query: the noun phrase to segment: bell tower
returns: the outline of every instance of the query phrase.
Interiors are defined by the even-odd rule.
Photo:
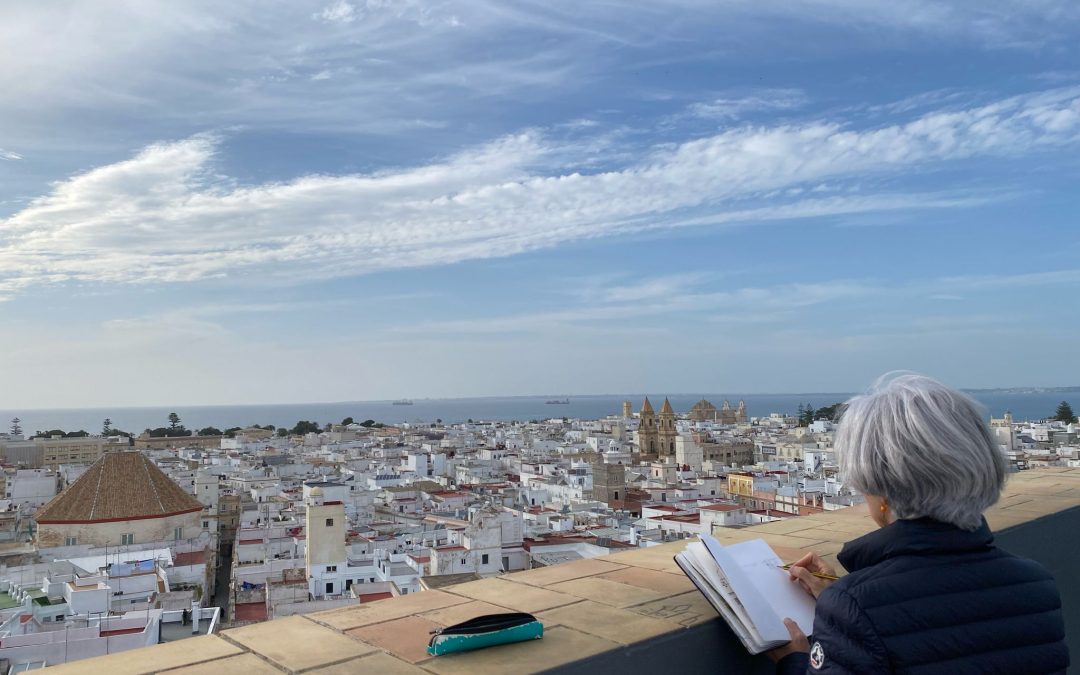
[[[659,415],[658,424],[657,438],[659,445],[659,453],[661,457],[675,457],[675,441],[677,434],[675,426],[675,414],[669,401],[666,397]]]
[[[657,419],[648,397],[646,397],[639,414],[639,423],[637,435],[638,452],[644,456],[656,457],[660,453]]]

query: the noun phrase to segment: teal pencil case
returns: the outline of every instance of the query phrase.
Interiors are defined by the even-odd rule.
[[[532,615],[527,613],[505,613],[479,616],[461,623],[434,631],[427,648],[428,653],[435,656],[445,654],[473,650],[492,646],[543,638],[543,624]]]

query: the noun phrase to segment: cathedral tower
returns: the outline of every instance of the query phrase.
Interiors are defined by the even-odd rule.
[[[659,441],[656,415],[647,396],[639,413],[639,424],[637,433],[638,449],[639,454],[655,457],[659,455]]]
[[[675,425],[675,414],[669,401],[666,397],[659,415],[657,438],[659,445],[659,454],[663,457],[675,457],[675,440],[677,435]]]

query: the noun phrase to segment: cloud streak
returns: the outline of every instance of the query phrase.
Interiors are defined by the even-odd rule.
[[[931,113],[904,123],[859,130],[828,122],[737,128],[643,153],[644,159],[599,173],[581,173],[571,148],[535,129],[507,136],[427,165],[368,174],[310,175],[283,182],[241,186],[216,172],[220,138],[209,134],[150,146],[130,158],[71,177],[0,223],[0,292],[9,294],[31,285],[67,281],[114,283],[185,282],[221,277],[282,282],[358,275],[378,271],[508,256],[589,238],[706,223],[748,222],[918,206],[885,190],[873,194],[849,192],[870,172],[884,176],[922,166],[979,156],[1011,156],[1080,140],[1080,89],[1070,88],[1016,97],[975,108]],[[813,186],[824,181],[849,187],[848,194],[814,197]]]

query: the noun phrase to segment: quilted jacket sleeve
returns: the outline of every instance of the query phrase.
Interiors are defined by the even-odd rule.
[[[825,590],[819,597],[814,620],[814,634],[810,637],[811,650],[809,654],[790,654],[777,663],[777,675],[789,675],[809,673],[845,674],[886,673],[891,672],[888,654],[869,619],[850,595],[836,587]]]

